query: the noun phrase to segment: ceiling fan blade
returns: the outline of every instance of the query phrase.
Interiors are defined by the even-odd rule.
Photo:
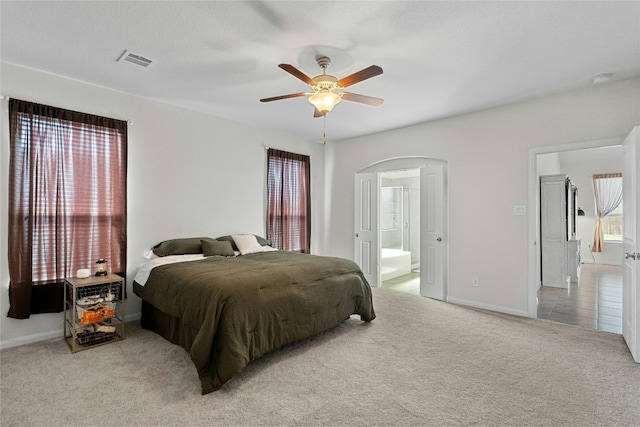
[[[342,99],[350,101],[357,102],[374,106],[380,106],[384,101],[383,99],[374,97],[368,96],[347,92],[342,92]]]
[[[352,85],[360,82],[367,79],[374,77],[383,73],[382,68],[376,65],[373,65],[343,78],[337,81],[337,83],[340,87],[345,88]]]
[[[323,117],[324,115],[316,108],[314,109],[314,113],[313,117],[316,118]]]
[[[289,64],[279,64],[278,67],[279,67],[292,75],[297,78],[309,85],[314,85],[315,83],[311,78],[293,66]]]
[[[305,93],[297,93],[293,94],[284,95],[273,97],[268,98],[260,99],[260,102],[269,102],[277,100],[287,99],[292,98],[304,96],[307,94]]]

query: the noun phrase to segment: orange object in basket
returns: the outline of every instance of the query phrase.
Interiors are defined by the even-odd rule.
[[[81,319],[80,320],[81,325],[86,325],[106,320],[116,315],[115,310],[103,306],[95,309],[89,309],[85,310]]]

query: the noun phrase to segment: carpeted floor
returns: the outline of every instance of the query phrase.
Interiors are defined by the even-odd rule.
[[[621,336],[542,320],[519,318],[460,307],[388,289],[374,289],[374,303],[379,317],[368,325],[353,317],[333,330],[275,352],[255,362],[218,392],[202,396],[197,375],[186,351],[133,324],[127,324],[126,340],[72,355],[63,340],[53,340],[0,351],[1,379],[1,426],[118,425],[514,425],[569,426],[638,425],[640,421],[640,366],[634,363]]]

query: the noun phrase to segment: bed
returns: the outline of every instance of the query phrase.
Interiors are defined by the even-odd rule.
[[[172,343],[183,346],[189,353],[199,375],[203,394],[218,390],[252,361],[271,351],[290,343],[310,337],[335,326],[353,315],[359,315],[362,321],[369,322],[375,318],[370,287],[358,266],[350,260],[273,250],[266,240],[250,235],[215,238],[174,239],[155,246],[153,258],[140,267],[134,279],[134,292],[143,299],[141,327],[156,332]],[[241,237],[252,241],[252,249],[235,245]]]

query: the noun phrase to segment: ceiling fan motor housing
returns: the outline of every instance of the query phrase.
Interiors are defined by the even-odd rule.
[[[330,58],[329,58],[325,56],[319,55],[317,56],[316,57],[316,61],[319,67],[323,69],[325,69],[329,66],[331,62]]]
[[[311,86],[315,91],[326,90],[332,91],[341,87],[337,83],[337,78],[331,75],[327,74],[323,74],[313,78],[315,84]]]

